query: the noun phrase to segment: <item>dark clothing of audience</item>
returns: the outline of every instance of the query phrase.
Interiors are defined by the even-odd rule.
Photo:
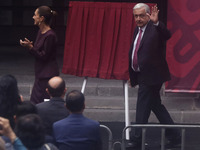
[[[17,85],[17,81],[15,77],[11,75],[5,75],[0,78],[0,116],[5,118],[9,119],[11,127],[14,128],[15,124],[14,120],[14,116],[16,111],[16,106],[21,103],[21,98],[19,94],[18,86]]]
[[[54,123],[53,127],[55,139],[59,150],[66,150],[70,149],[77,150],[98,150],[101,148],[100,131],[100,124],[96,121],[89,119],[85,117],[81,114],[71,114],[66,118],[57,122]]]
[[[62,98],[58,97],[54,97],[50,99],[50,101],[45,102],[37,104],[36,106],[38,110],[38,113],[41,118],[43,121],[45,127],[46,133],[47,135],[52,136],[53,136],[53,131],[52,127],[53,123],[66,117],[70,114],[69,113],[64,104],[64,100]]]
[[[44,127],[43,123],[41,119],[38,115],[34,114],[28,114],[30,115],[26,115],[19,118],[16,125],[16,134],[22,142],[27,149],[30,150],[44,150],[49,148],[52,150],[58,150],[57,147],[52,144],[46,144],[45,141],[45,134]]]

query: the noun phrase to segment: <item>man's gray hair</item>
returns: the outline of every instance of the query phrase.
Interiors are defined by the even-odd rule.
[[[133,8],[133,10],[143,8],[144,7],[147,14],[148,12],[150,15],[150,9],[148,5],[144,3],[140,3],[136,4]]]

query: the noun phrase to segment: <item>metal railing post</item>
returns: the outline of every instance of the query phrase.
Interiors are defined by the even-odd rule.
[[[142,128],[142,150],[145,150],[145,146],[146,134],[146,128]]]
[[[129,112],[129,105],[128,90],[128,81],[124,81],[123,83],[124,87],[123,85],[124,89],[124,93],[125,105],[125,126],[129,126],[130,125]],[[129,140],[130,138],[129,134],[130,130],[128,130],[130,129],[126,130],[126,139]]]
[[[161,150],[165,150],[165,128],[162,128],[161,131]]]
[[[182,133],[181,140],[181,150],[184,150],[185,148],[185,129],[183,129],[185,128],[181,129],[181,135]]]
[[[84,95],[86,85],[87,83],[88,77],[85,77],[83,82],[81,91]]]
[[[108,127],[104,125],[100,125],[101,128],[104,128],[107,132],[109,136],[108,137],[108,141],[109,139],[108,144],[108,150],[112,150],[112,144],[113,136],[111,131]]]

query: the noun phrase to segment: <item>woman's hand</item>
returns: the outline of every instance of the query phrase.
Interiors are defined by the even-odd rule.
[[[33,45],[33,42],[29,40],[28,40],[26,37],[24,41],[20,39],[20,45],[29,49],[32,49]]]

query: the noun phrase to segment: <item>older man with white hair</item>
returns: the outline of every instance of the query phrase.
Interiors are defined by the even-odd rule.
[[[129,53],[129,71],[130,83],[132,87],[139,85],[137,102],[136,113],[136,124],[147,124],[151,111],[156,115],[161,124],[174,124],[174,123],[170,115],[164,105],[161,103],[160,90],[164,82],[170,80],[170,75],[167,62],[165,56],[165,43],[171,36],[170,32],[165,26],[158,18],[159,11],[156,5],[152,7],[151,13],[148,5],[143,3],[139,3],[134,6],[133,11],[135,22],[137,26],[135,30],[131,47]],[[170,129],[166,131],[166,135],[169,140],[168,146],[172,147],[177,144],[180,144],[180,134],[175,130]],[[128,142],[129,147],[135,148],[141,146],[141,128],[134,131],[136,132],[131,132],[131,140],[129,144]]]

